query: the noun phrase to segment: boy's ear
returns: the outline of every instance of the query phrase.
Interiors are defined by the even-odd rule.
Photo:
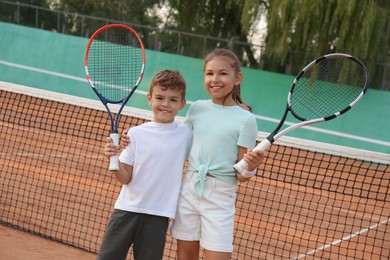
[[[181,101],[180,110],[183,109],[186,104],[186,99],[184,99]]]
[[[150,93],[147,93],[147,96],[148,104],[151,105],[151,98],[152,98]]]

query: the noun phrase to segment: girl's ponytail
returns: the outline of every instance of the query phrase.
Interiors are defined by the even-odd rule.
[[[232,97],[235,102],[243,108],[251,112],[252,112],[252,107],[242,101],[240,90],[241,86],[239,85],[235,85],[232,91]]]

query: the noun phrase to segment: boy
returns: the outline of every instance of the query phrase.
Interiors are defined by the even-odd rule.
[[[131,144],[127,146],[119,156],[120,166],[118,171],[113,171],[119,182],[123,185],[110,220],[104,235],[102,244],[97,257],[98,260],[109,259],[126,259],[130,246],[133,245],[134,258],[143,260],[154,259],[162,259],[169,218],[174,218],[181,184],[183,168],[192,143],[192,130],[186,126],[173,122],[179,110],[183,109],[186,103],[185,97],[186,83],[178,71],[168,70],[162,70],[153,77],[147,98],[153,112],[153,120],[130,129],[129,133]],[[112,144],[112,139],[108,137],[103,154],[108,158],[119,153],[120,148]]]

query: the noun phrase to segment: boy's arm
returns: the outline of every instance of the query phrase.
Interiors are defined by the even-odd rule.
[[[119,163],[119,170],[115,171],[112,171],[119,182],[124,185],[128,184],[131,180],[132,178],[133,166],[123,163]]]

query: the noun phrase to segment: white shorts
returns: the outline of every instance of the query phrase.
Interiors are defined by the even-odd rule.
[[[237,185],[232,185],[224,182],[214,177],[206,176],[205,186],[203,195],[200,198],[195,191],[194,185],[198,174],[197,172],[189,171],[185,176],[182,185],[175,219],[172,224],[171,235],[176,239],[188,241],[200,241],[200,245],[207,250],[221,252],[233,252],[233,238],[236,192]]]

